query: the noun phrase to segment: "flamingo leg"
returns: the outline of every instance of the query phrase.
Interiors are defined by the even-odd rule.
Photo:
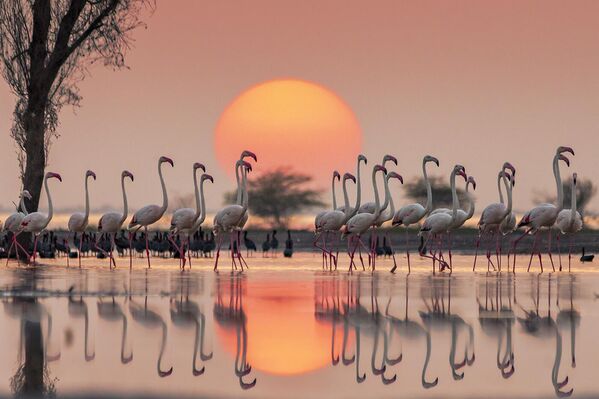
[[[568,255],[568,268],[569,274],[571,271],[571,257],[572,247],[572,237],[570,236],[568,240],[569,241],[568,248],[569,246]]]
[[[218,237],[217,250],[215,258],[215,265],[213,270],[216,271],[218,266],[218,262],[220,254],[220,250],[222,245],[222,234],[219,234]]]
[[[150,259],[149,244],[147,227],[148,226],[144,227],[145,236],[146,248],[146,253],[148,264],[148,268],[151,268]]]
[[[128,235],[129,247],[129,251],[130,267],[130,271],[132,268],[132,232],[129,232]]]
[[[512,272],[515,273],[516,259],[516,247],[519,242],[520,241],[533,230],[531,229],[533,228],[529,228],[516,239],[512,242],[512,250],[511,248],[513,255],[513,267]]]
[[[78,263],[80,269],[81,267],[81,260],[82,252],[81,254],[83,238],[83,233],[80,240],[79,239],[78,252]]]
[[[15,255],[18,260],[18,248],[16,247],[15,246],[16,239],[14,233],[13,236],[11,240],[11,244],[10,245],[7,253],[7,257],[6,266],[8,266],[8,262],[9,264],[11,250],[15,247]]]
[[[173,232],[169,232],[167,236],[167,239],[179,254],[179,260],[180,266],[179,264],[180,269],[182,268],[181,255],[181,247],[177,245],[173,238]],[[184,269],[184,264],[183,267]]]
[[[37,246],[38,236],[36,233],[34,240],[34,244],[32,256],[32,260],[33,260],[32,264],[35,265],[36,261]]]
[[[110,235],[111,245],[109,253],[109,257],[114,267],[115,269],[116,267],[116,262],[114,258],[113,253],[115,245],[115,239],[116,233],[114,233]]]
[[[550,259],[553,271],[554,272],[555,272],[555,268],[552,256],[551,247],[552,239],[552,235],[551,228],[549,228],[548,231],[548,255]]]
[[[103,250],[98,244],[101,236],[97,236],[95,242],[94,241],[94,246],[96,250],[104,255],[104,256],[109,257],[109,266],[111,270],[112,268],[112,263],[111,256],[112,258],[111,252],[109,253]],[[68,255],[67,257],[67,268],[68,266]]]
[[[558,254],[559,264],[559,270],[561,273],[562,269],[561,250],[560,243],[560,234],[558,233],[556,238]]]
[[[475,256],[474,258],[473,269],[471,270],[475,271],[478,254],[479,246],[480,248],[480,243],[482,238],[483,232],[481,232],[483,231],[479,232],[479,235],[476,241]]]
[[[191,270],[191,258],[190,241],[190,237],[188,234],[187,238],[187,242],[186,247],[187,245],[187,251],[189,267]]]
[[[448,244],[448,250],[449,260],[450,270],[452,270],[452,250],[451,252],[452,244],[452,237],[451,232],[448,232],[447,238]]]
[[[388,232],[387,231],[386,236],[388,244],[391,249],[391,252],[394,265],[390,272],[393,273],[394,273],[397,268],[397,264],[396,260],[395,253],[391,240],[391,239]]]
[[[352,266],[354,266],[354,258],[356,250],[358,246],[358,245],[357,241],[353,248],[353,250],[351,250],[350,257],[349,273],[352,273]],[[350,236],[348,240],[348,248],[350,248],[351,244],[355,239],[355,237],[354,236]]]
[[[408,273],[410,273],[411,269],[410,261],[409,242],[409,231],[406,225],[405,232],[405,236],[406,254],[408,266]]]
[[[536,233],[535,236],[531,253],[527,270],[528,273],[530,270],[531,265],[535,252],[537,246],[538,236]]]
[[[356,236],[358,241],[358,249],[359,259],[360,259],[363,270],[364,272],[365,270],[365,268],[363,259],[361,251],[362,246],[364,246],[365,247],[362,242],[360,236]]]
[[[231,254],[231,265],[232,269],[230,270],[237,270],[237,264],[235,260],[235,254],[233,233],[230,233],[229,236],[230,240]]]

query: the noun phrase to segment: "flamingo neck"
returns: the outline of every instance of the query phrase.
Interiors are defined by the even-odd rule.
[[[122,176],[121,181],[121,185],[123,200],[123,213],[121,219],[121,225],[124,223],[128,215],[128,204],[125,186],[125,176]]]
[[[19,211],[25,215],[29,214],[26,208],[25,201],[25,197],[22,193],[20,200],[19,208],[18,211]]]
[[[474,198],[469,191],[469,186],[467,183],[466,191],[466,195],[468,199],[469,204],[467,214],[467,219],[473,218],[472,217],[475,211],[475,202]]]
[[[168,199],[166,187],[163,176],[162,171],[162,164],[163,163],[159,162],[158,167],[158,171],[162,190],[163,202],[161,209],[163,214],[167,209],[168,207]]]
[[[457,194],[455,182],[456,175],[455,171],[452,171],[452,173],[450,177],[450,183],[452,194],[452,223],[456,221],[459,204],[459,200]]]
[[[423,161],[422,167],[423,171],[424,180],[426,185],[427,197],[427,199],[425,207],[425,215],[427,215],[432,209],[432,189],[429,178],[428,177],[426,167],[426,161]]]
[[[384,201],[381,207],[381,213],[385,211],[389,205],[390,199],[390,193],[388,185],[388,180],[387,175],[384,175],[383,179],[385,194]]]
[[[374,191],[375,207],[374,215],[374,219],[376,219],[380,216],[381,210],[380,201],[376,179],[376,169],[373,169],[372,176],[372,182]]]
[[[512,188],[512,184],[508,180],[506,176],[504,175],[503,179],[506,190],[507,197],[507,201],[506,216],[510,215],[512,211],[513,203]]]
[[[51,196],[50,191],[48,185],[48,178],[45,178],[44,182],[44,186],[47,198],[48,204],[48,211],[46,220],[45,225],[44,227],[48,225],[50,222],[53,216],[53,205]]]
[[[499,195],[499,200],[501,204],[504,204],[504,199],[501,187],[502,174],[501,173],[498,175],[497,182],[497,187]]]
[[[85,205],[84,220],[84,224],[86,224],[88,223],[89,213],[89,193],[88,186],[89,176],[86,176],[85,183]]]
[[[347,180],[349,179],[344,179],[343,182],[343,187],[344,203],[345,207],[344,209],[345,221],[346,221],[351,217],[352,211],[352,210],[349,205],[349,199],[347,191]]]
[[[357,182],[356,201],[355,206],[352,211],[352,215],[356,214],[361,204],[361,178],[360,165],[361,159],[358,159],[357,166]]]
[[[204,188],[204,184],[205,180],[200,181],[200,196],[201,200],[200,201],[201,207],[199,216],[194,224],[194,228],[191,230],[193,231],[197,230],[201,225],[204,221],[206,217],[205,205]]]
[[[556,181],[557,193],[557,205],[556,207],[559,213],[563,208],[563,188],[559,166],[558,161],[559,163],[559,155],[556,154],[553,161],[553,168],[554,176]]]
[[[242,205],[244,212],[244,214],[247,210],[249,202],[248,194],[247,189],[247,172],[246,168],[242,168],[242,199],[243,197]]]
[[[570,219],[571,223],[573,223],[575,219],[577,211],[577,189],[576,185],[572,179],[571,190],[571,210]]]
[[[387,214],[387,220],[392,219],[395,213],[395,208],[393,199],[388,186],[388,182],[389,178],[386,178],[386,182],[385,180],[386,186],[386,195],[388,195],[389,199],[389,211]]]
[[[333,176],[331,188],[332,192],[332,202],[333,210],[337,209],[337,205],[335,189],[335,176]]]
[[[235,171],[237,186],[237,193],[236,204],[241,205],[242,205],[242,190],[240,182],[240,178],[239,171],[240,165],[238,164],[237,163],[235,167]]]
[[[201,210],[200,198],[198,189],[197,174],[197,170],[198,169],[194,168],[193,173],[194,186],[194,190],[196,206],[196,212],[194,215],[194,220],[198,218],[200,216]]]

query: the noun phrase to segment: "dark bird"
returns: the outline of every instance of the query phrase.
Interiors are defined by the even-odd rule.
[[[279,242],[277,238],[276,237],[277,232],[278,231],[274,230],[272,232],[272,238],[270,242],[270,247],[273,253],[273,256],[275,256],[279,246]]]
[[[267,257],[268,255],[268,251],[270,250],[271,246],[270,234],[267,234],[266,239],[262,244],[262,247],[263,257]]]
[[[290,230],[288,230],[287,233],[287,238],[285,242],[284,257],[291,258],[293,254],[293,239],[292,241]]]
[[[243,235],[243,239],[246,249],[248,258],[249,256],[250,251],[256,252],[257,250],[256,244],[252,240],[247,237],[248,233],[247,230],[246,230]]]
[[[585,249],[586,248],[582,247],[582,256],[580,257],[580,261],[583,263],[588,262],[592,262],[594,258],[595,255],[591,254],[585,254]]]

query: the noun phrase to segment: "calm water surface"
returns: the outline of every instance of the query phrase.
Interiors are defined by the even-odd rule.
[[[83,269],[63,267],[64,259],[36,269],[17,268],[16,263],[0,270],[1,309],[0,314],[0,396],[10,396],[17,392],[54,392],[59,396],[100,394],[114,396],[127,395],[278,398],[332,397],[356,398],[371,397],[576,397],[599,396],[597,331],[599,326],[599,267],[574,264],[573,273],[484,273],[471,273],[471,257],[456,257],[455,273],[431,275],[428,262],[416,260],[411,273],[389,274],[390,260],[377,262],[377,273],[361,272],[348,275],[345,269],[335,272],[321,271],[320,259],[310,254],[296,254],[293,259],[248,258],[251,270],[232,274],[226,257],[218,274],[211,272],[211,259],[195,260],[192,271],[178,272],[176,260],[155,260],[152,270],[143,270],[144,260],[138,259],[132,272],[123,266],[112,272],[99,260],[85,260]]]

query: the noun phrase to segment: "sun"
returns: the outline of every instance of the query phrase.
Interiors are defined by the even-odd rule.
[[[360,152],[362,143],[362,133],[356,117],[348,105],[332,91],[316,83],[294,79],[277,79],[258,84],[244,91],[227,106],[217,124],[215,132],[215,149],[220,166],[233,176],[234,163],[245,148],[254,151],[258,157],[257,171],[266,170],[282,166],[291,167],[313,176],[317,183],[321,184],[328,181],[333,170],[353,170],[356,155]]]

